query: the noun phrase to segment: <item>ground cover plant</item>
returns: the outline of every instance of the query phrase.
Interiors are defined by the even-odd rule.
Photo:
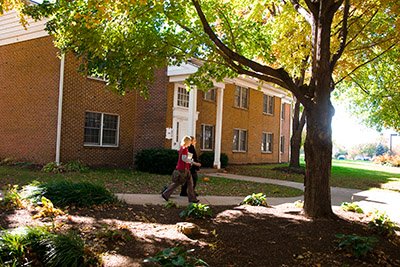
[[[348,188],[361,189],[365,190],[374,187],[381,188],[387,188],[389,183],[393,184],[397,183],[389,189],[396,190],[400,190],[400,169],[392,167],[380,166],[370,162],[364,162],[344,160],[332,160],[332,173],[330,181],[331,186]],[[278,167],[287,166],[287,164],[264,164],[262,165],[234,165],[228,166],[227,171],[232,173],[266,178],[293,181],[303,183],[304,181],[304,176],[300,174],[277,171],[273,169]]]
[[[92,170],[82,173],[78,172],[66,173],[48,173],[12,166],[0,166],[0,188],[5,185],[10,184],[26,185],[36,180],[42,183],[61,181],[81,182],[86,181],[103,186],[114,193],[133,193],[158,194],[164,185],[171,181],[171,175],[165,175],[153,174],[125,169],[100,169]],[[250,182],[246,182],[222,178],[217,178],[211,177],[205,181],[200,177],[196,191],[201,195],[239,196],[245,196],[253,192],[262,191],[269,197],[299,196],[304,193],[300,190],[288,187]]]
[[[360,206],[356,203],[352,202],[344,202],[341,204],[341,208],[346,211],[349,211],[359,213],[363,213],[363,211]]]
[[[266,195],[263,193],[253,193],[253,194],[246,196],[242,202],[241,203],[241,204],[255,206],[264,206],[268,207],[268,205],[266,199]]]
[[[186,219],[187,218],[202,219],[213,216],[212,215],[212,210],[210,206],[206,204],[198,203],[191,203],[178,215],[182,218]]]
[[[344,249],[338,250],[338,239],[335,234],[354,235],[365,237],[375,236],[375,232],[371,229],[352,212],[345,212],[340,209],[334,211],[341,217],[337,220],[319,220],[311,221],[300,214],[300,210],[291,204],[287,204],[271,208],[251,206],[213,206],[213,216],[203,220],[195,220],[196,225],[201,229],[198,235],[189,237],[178,230],[177,223],[183,222],[179,215],[181,208],[166,208],[162,205],[156,206],[150,205],[140,206],[119,204],[87,208],[70,208],[67,215],[57,217],[58,232],[72,232],[78,234],[84,242],[84,248],[91,248],[92,253],[85,257],[85,261],[92,255],[101,255],[102,266],[156,266],[152,263],[144,263],[144,259],[154,257],[166,248],[182,247],[184,251],[195,249],[191,254],[195,258],[204,260],[210,266],[344,266],[400,266],[400,245],[397,235],[390,239],[376,234],[377,241],[372,251],[367,253],[366,257],[358,258]],[[0,211],[0,228],[9,229],[29,225],[42,225],[44,221],[32,219],[30,210],[25,209],[16,211]]]

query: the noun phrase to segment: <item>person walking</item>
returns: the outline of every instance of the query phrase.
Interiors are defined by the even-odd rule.
[[[193,181],[189,170],[191,165],[201,166],[201,164],[193,161],[189,156],[188,148],[191,144],[191,140],[190,136],[184,136],[181,142],[181,146],[179,150],[178,162],[177,163],[176,168],[173,172],[172,177],[172,182],[167,188],[167,189],[162,192],[161,196],[167,201],[168,201],[171,195],[176,188],[185,183],[187,183],[187,193],[189,202],[196,203],[200,201],[197,199],[193,189]]]
[[[198,179],[198,174],[196,173],[200,170],[200,166],[202,166],[199,162],[197,154],[195,147],[197,142],[196,138],[194,136],[190,136],[191,138],[191,144],[188,148],[188,152],[192,154],[192,158],[193,162],[198,163],[199,163],[200,165],[196,165],[192,164],[190,168],[190,172],[192,177],[193,183],[193,189],[196,196],[198,196],[198,195],[195,190]],[[186,182],[182,185],[181,189],[180,196],[188,196],[187,190],[188,186]]]

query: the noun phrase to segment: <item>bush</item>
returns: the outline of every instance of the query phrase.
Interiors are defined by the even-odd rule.
[[[188,254],[194,251],[193,249],[189,250],[185,250],[184,248],[178,247],[168,248],[158,253],[153,257],[145,259],[144,262],[152,262],[157,263],[161,266],[182,266],[187,267],[204,266],[208,266],[208,264],[202,260],[200,260]]]
[[[48,173],[55,173],[74,172],[86,172],[90,169],[88,167],[84,165],[81,161],[77,160],[78,161],[71,161],[64,164],[64,163],[57,164],[56,162],[50,162],[43,166],[42,171]]]
[[[363,211],[358,204],[351,202],[352,203],[344,202],[341,204],[341,208],[345,211],[349,211],[359,213],[363,213]]]
[[[184,210],[178,215],[182,218],[194,218],[201,219],[212,216],[212,211],[208,204],[195,203],[191,203],[191,204],[187,206],[185,210]]]
[[[339,240],[339,242],[338,247],[345,250],[350,253],[357,258],[364,257],[369,253],[373,251],[374,246],[377,241],[378,240],[374,237],[364,237],[355,235],[351,235],[337,234],[336,236]]]
[[[246,196],[242,202],[240,204],[255,206],[264,206],[269,207],[266,201],[266,195],[262,193],[258,193],[256,194],[254,193],[251,195]]]
[[[392,156],[387,154],[383,154],[385,155],[378,156],[374,158],[374,163],[380,164],[383,165],[391,166],[396,167],[400,167],[400,156],[398,155]]]
[[[395,229],[397,228],[396,224],[392,221],[391,221],[389,217],[386,213],[377,211],[372,215],[372,217],[371,221],[368,224],[369,227],[377,232],[382,235],[386,236],[390,236],[395,234]]]
[[[0,202],[1,205],[6,207],[6,209],[19,209],[24,207],[23,203],[22,202],[21,196],[18,191],[18,185],[9,185],[3,188],[3,192],[4,196],[1,203]],[[0,199],[1,201],[1,197]]]
[[[162,149],[148,149],[142,150],[136,154],[135,161],[135,165],[137,170],[145,172],[160,174],[172,174],[172,173],[176,166],[178,158],[178,151],[170,149],[166,149],[160,148]]]
[[[203,152],[199,157],[199,159],[203,167],[207,167],[212,168],[214,167],[214,152],[210,152],[206,151],[208,152]],[[227,155],[225,153],[221,153],[220,158],[221,163],[221,167],[224,168],[228,165],[229,160]]]
[[[70,181],[61,180],[35,185],[31,185],[29,192],[24,196],[34,202],[39,201],[43,196],[51,200],[52,203],[58,207],[63,207],[72,205],[79,206],[88,206],[97,205],[116,202],[116,197],[108,190],[102,186],[86,182],[79,182],[75,183]]]

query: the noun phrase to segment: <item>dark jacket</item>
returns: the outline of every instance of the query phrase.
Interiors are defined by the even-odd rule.
[[[192,145],[191,144],[188,148],[188,152],[193,154],[192,158],[194,162],[199,162],[198,158],[197,153],[194,146]],[[199,169],[200,171],[200,167],[193,165],[192,165],[190,169],[191,173],[194,173],[198,171]]]

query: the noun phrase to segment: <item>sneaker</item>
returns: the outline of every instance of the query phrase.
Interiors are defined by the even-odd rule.
[[[164,200],[168,201],[168,199],[164,194],[163,192],[161,195]]]

